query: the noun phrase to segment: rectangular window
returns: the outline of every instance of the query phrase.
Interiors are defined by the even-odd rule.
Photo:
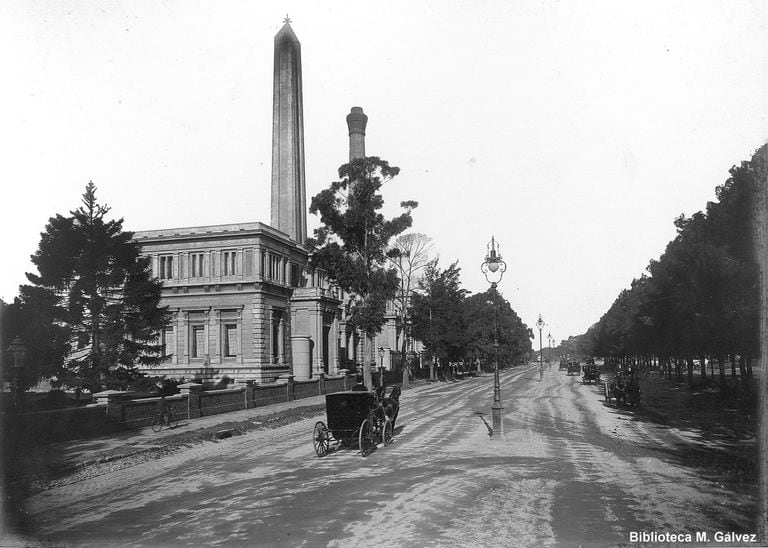
[[[159,274],[158,278],[163,279],[173,279],[173,256],[167,255],[169,256],[159,256]]]
[[[270,274],[270,279],[277,281],[282,281],[282,277],[280,274],[281,257],[273,255],[271,255]]]
[[[237,354],[237,325],[224,325],[224,357],[235,357]]]
[[[237,251],[226,251],[222,253],[223,271],[223,276],[231,276],[236,274],[236,270],[235,268]]]
[[[196,358],[200,358],[204,357],[205,351],[205,331],[204,326],[192,326],[192,342],[191,357]]]
[[[272,328],[272,357],[273,363],[278,363],[280,355],[280,314],[276,312],[273,317]]]
[[[163,346],[162,355],[165,358],[172,356],[174,352],[173,335],[173,330],[174,329],[171,328],[163,330],[162,345]]]
[[[191,277],[203,277],[203,253],[195,253],[190,255],[191,267]]]

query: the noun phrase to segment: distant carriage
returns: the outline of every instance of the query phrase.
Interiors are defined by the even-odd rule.
[[[569,361],[567,365],[567,375],[577,375],[579,374],[581,370],[581,366],[579,362],[573,361]]]
[[[628,404],[634,406],[640,405],[641,393],[639,383],[633,374],[626,378],[622,375],[617,375],[616,378],[604,383],[604,395],[606,403],[610,406],[615,401],[617,408]]]
[[[326,407],[327,425],[321,421],[316,422],[313,431],[313,445],[317,455],[323,458],[329,451],[332,443],[348,447],[357,442],[363,458],[373,452],[380,441],[386,446],[392,442],[395,422],[399,412],[399,401],[401,390],[397,385],[387,397],[383,388],[376,391],[348,391],[326,395]]]
[[[589,384],[593,383],[598,384],[600,381],[600,369],[598,365],[594,363],[594,359],[593,361],[584,365],[582,378],[584,384]]]

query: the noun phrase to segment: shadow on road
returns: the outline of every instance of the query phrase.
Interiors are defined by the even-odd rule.
[[[678,435],[679,442],[660,446],[649,438],[643,449],[663,454],[667,460],[693,469],[704,478],[723,483],[728,482],[747,494],[755,488],[759,474],[758,450],[756,432],[758,419],[756,409],[742,405],[712,389],[700,389],[690,390],[684,385],[656,377],[640,380],[642,395],[641,405],[617,407],[603,403],[622,419],[644,423],[653,430],[674,430]],[[595,390],[595,396],[603,397],[602,391]]]

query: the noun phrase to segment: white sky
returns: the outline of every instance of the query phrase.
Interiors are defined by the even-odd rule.
[[[557,340],[584,332],[674,236],[673,218],[703,209],[734,164],[747,159],[768,137],[766,99],[768,95],[768,17],[765,1],[470,1],[320,2],[187,1],[71,2],[8,0],[0,4],[0,128],[3,258],[0,267],[0,298],[12,302],[49,216],[74,210],[89,179],[98,186],[98,195],[129,230],[269,220],[273,53],[273,38],[287,12],[302,46],[307,200],[330,183],[349,156],[345,117],[351,106],[361,106],[369,116],[366,150],[401,168],[401,174],[383,191],[390,215],[402,199],[418,200],[413,230],[432,236],[443,266],[458,259],[465,288],[475,293],[489,287],[479,270],[491,235],[495,235],[508,266],[499,290],[531,328],[540,312]],[[309,215],[310,230],[319,223]]]

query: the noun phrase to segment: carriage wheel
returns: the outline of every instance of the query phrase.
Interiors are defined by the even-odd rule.
[[[382,429],[382,441],[385,447],[392,443],[393,439],[393,434],[394,430],[393,423],[388,417],[385,417],[384,423]]]
[[[376,445],[373,439],[372,425],[366,418],[361,425],[358,437],[360,452],[363,457],[367,456],[375,450]]]
[[[323,457],[328,453],[330,444],[328,432],[326,425],[321,420],[315,424],[313,434],[313,443],[314,449],[318,457]]]

